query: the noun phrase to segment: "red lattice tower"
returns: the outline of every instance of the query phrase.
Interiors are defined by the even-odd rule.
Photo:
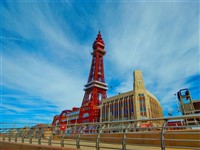
[[[107,88],[107,84],[105,84],[104,71],[104,64],[103,57],[106,53],[106,51],[104,49],[104,43],[102,39],[100,31],[99,32],[96,39],[93,44],[92,61],[89,76],[87,84],[85,86],[84,90],[85,92],[80,110],[78,122],[80,123],[91,122],[98,122],[100,119],[100,109],[97,107],[101,104],[101,100],[107,97],[106,92]]]

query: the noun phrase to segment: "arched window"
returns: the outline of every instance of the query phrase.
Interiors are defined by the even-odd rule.
[[[56,122],[56,125],[58,125],[60,121],[58,120],[56,120],[55,124]]]
[[[89,114],[87,113],[85,113],[82,118],[90,117],[89,116]]]

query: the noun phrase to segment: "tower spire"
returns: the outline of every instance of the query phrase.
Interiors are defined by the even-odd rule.
[[[105,45],[101,35],[100,31],[99,31],[95,41],[94,40],[93,46],[93,50],[96,50],[98,48],[104,49]]]
[[[107,84],[105,83],[104,72],[104,64],[103,57],[106,53],[106,51],[104,49],[105,45],[100,32],[100,30],[93,44],[92,60],[88,81],[84,88],[85,92],[80,110],[79,117],[79,123],[88,122],[99,121],[100,113],[100,111],[98,107],[101,103],[102,99],[106,98],[107,97],[106,92],[107,88]]]

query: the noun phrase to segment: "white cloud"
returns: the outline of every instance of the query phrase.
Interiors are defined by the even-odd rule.
[[[3,58],[3,84],[12,88],[24,91],[31,95],[37,95],[46,100],[52,103],[62,109],[68,108],[69,110],[74,104],[79,106],[82,98],[82,94],[71,94],[75,91],[82,91],[82,86],[84,82],[79,76],[74,75],[69,72],[60,70],[59,68],[48,62],[46,62],[37,58],[34,58],[28,55],[23,55],[17,58],[13,58],[5,56]],[[73,101],[73,104],[70,102]]]

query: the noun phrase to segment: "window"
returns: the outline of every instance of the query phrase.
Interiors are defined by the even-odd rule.
[[[139,98],[140,108],[140,113],[141,117],[147,117],[146,108],[146,106],[144,94],[138,94]]]
[[[130,118],[134,118],[134,108],[133,99],[133,95],[132,95],[130,96],[129,97],[129,106],[130,110],[129,108],[129,114]]]
[[[100,77],[99,76],[98,81],[102,82],[102,78]]]
[[[115,116],[118,120],[118,101],[116,101],[115,104]]]
[[[109,120],[108,119],[108,109],[109,105],[110,104],[106,103],[105,108],[105,121]]]
[[[92,100],[91,99],[92,94],[90,93],[88,96],[88,101]]]
[[[112,103],[110,101],[110,106],[109,104],[110,110],[109,114],[110,116],[109,117],[111,121],[112,119],[112,112],[113,106],[112,108]]]
[[[105,104],[104,102],[102,109],[102,121],[105,121]]]
[[[122,118],[122,102],[120,98],[119,105],[119,118]]]
[[[127,118],[128,118],[128,109],[127,96],[124,100],[124,117]]]
[[[101,93],[98,94],[98,99],[101,100],[103,99],[103,94]]]

